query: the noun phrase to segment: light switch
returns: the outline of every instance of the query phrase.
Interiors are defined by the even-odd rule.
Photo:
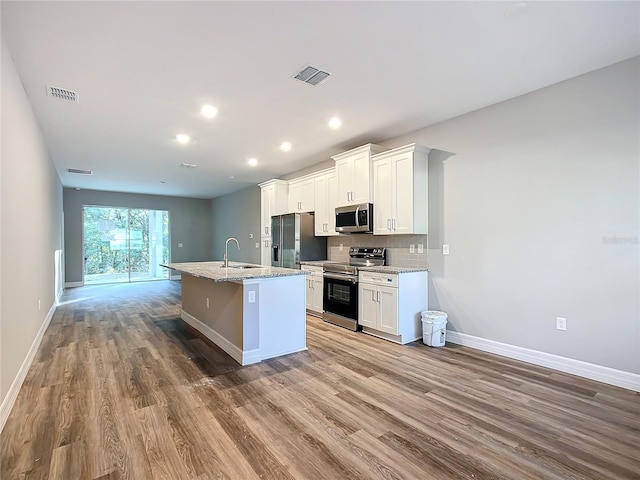
[[[442,247],[442,251],[443,255],[449,255],[449,245],[443,245]]]
[[[251,303],[255,303],[255,290],[254,292],[253,290],[248,292],[248,302]]]
[[[183,243],[178,243],[177,246],[178,248],[182,248],[183,247]]]
[[[409,252],[412,254],[415,253],[415,245],[413,244],[411,244],[409,248]]]

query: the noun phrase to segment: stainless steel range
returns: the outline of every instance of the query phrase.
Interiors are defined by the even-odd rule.
[[[323,320],[355,331],[359,330],[358,317],[358,268],[365,266],[381,266],[386,264],[386,249],[374,247],[350,247],[349,252],[350,259],[348,263],[324,263],[323,314]]]

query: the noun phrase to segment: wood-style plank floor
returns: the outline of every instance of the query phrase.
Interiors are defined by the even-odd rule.
[[[462,347],[431,348],[417,342],[404,347],[308,318],[308,350],[243,368],[180,320],[180,283],[167,282],[85,287],[67,291],[51,323],[0,438],[1,463],[0,478],[8,479],[156,479],[443,479],[640,479],[640,396],[632,392]]]

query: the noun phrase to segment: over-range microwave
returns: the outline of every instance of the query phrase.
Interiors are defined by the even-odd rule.
[[[342,233],[373,233],[373,205],[369,203],[345,206],[336,208],[335,212],[336,216],[336,224],[335,231]]]

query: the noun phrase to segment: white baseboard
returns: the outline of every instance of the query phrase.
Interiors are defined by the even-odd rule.
[[[181,274],[176,274],[178,275],[170,275],[170,280],[181,280]]]
[[[85,286],[83,281],[80,282],[65,282],[65,288],[73,288]]]
[[[31,366],[40,345],[45,332],[47,329],[55,312],[56,306],[55,302],[49,310],[20,368],[0,406],[0,431],[1,433],[10,414],[21,387]]]
[[[452,331],[447,331],[446,340],[450,342],[533,364],[572,374],[601,382],[635,391],[640,391],[640,375],[552,354],[516,346]]]
[[[182,310],[181,313],[181,317],[185,322],[193,327],[218,346],[228,354],[241,365],[247,365],[251,363],[257,363],[261,361],[261,358],[258,350],[254,350],[243,353],[242,350],[217,332],[190,314]]]

